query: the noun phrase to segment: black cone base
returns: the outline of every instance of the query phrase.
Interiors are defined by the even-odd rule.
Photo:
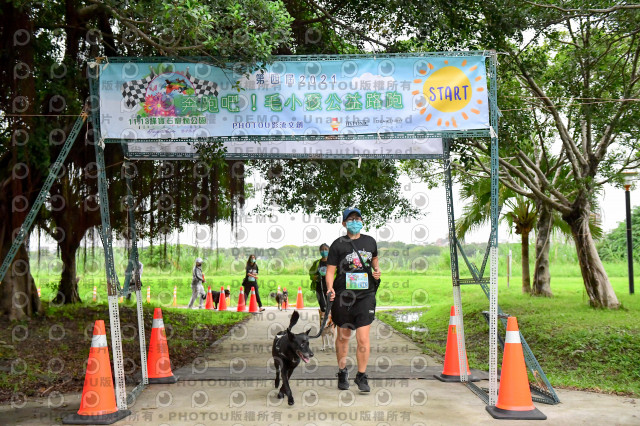
[[[529,411],[520,411],[506,410],[498,408],[494,406],[486,406],[486,409],[492,417],[496,419],[517,420],[546,420],[547,416],[535,408]]]
[[[444,374],[440,374],[438,375],[434,375],[435,378],[443,382],[460,382],[460,376],[448,375]],[[471,382],[475,382],[480,381],[480,379],[475,377],[472,375],[468,375],[468,381]]]
[[[174,375],[170,375],[172,376],[161,378],[148,378],[148,380],[149,384],[173,384],[177,382],[179,380]]]
[[[131,414],[131,410],[120,410],[113,413],[102,415],[85,415],[73,414],[66,416],[61,420],[63,424],[92,425],[107,425],[112,424],[122,419],[123,419]]]

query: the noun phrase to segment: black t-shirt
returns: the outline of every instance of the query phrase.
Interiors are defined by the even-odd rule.
[[[363,260],[368,267],[372,269],[371,260],[378,256],[376,242],[374,238],[368,235],[360,234],[360,238],[351,240],[346,236],[336,239],[330,247],[327,262],[328,265],[332,265],[337,267],[337,271],[333,287],[337,295],[346,290],[346,273],[365,273],[365,269],[361,264],[360,260],[349,241],[353,242]],[[357,296],[362,296],[375,293],[375,282],[370,273],[368,276],[368,289],[358,290],[354,290]]]
[[[246,275],[245,277],[249,283],[256,283],[257,281],[258,280],[248,276],[249,273],[258,275],[258,268],[257,263],[254,263],[247,266],[246,267]]]
[[[327,261],[324,261],[320,259],[318,265],[316,272],[318,275],[318,282],[320,286],[316,285],[316,291],[319,291],[326,292],[326,277]]]

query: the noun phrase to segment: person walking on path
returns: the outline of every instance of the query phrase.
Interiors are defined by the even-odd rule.
[[[319,249],[321,256],[322,257],[314,262],[309,270],[309,274],[311,281],[310,289],[315,291],[319,306],[321,312],[324,314],[327,306],[327,299],[326,293],[327,289],[326,284],[327,258],[329,251],[329,246],[326,244],[322,244]]]
[[[257,265],[255,255],[251,254],[249,257],[246,264],[246,273],[245,277],[243,281],[243,285],[245,294],[245,300],[249,303],[249,296],[252,288],[255,289],[256,298],[258,306],[260,311],[265,311],[265,308],[263,308],[258,288],[258,275],[259,269]]]
[[[191,281],[192,294],[191,299],[187,308],[191,309],[197,297],[199,301],[199,308],[202,309],[206,294],[203,284],[204,282],[204,276],[201,267],[203,260],[199,257],[195,260],[195,265],[192,271],[192,283]]]
[[[328,299],[334,302],[331,311],[332,318],[337,327],[336,351],[338,366],[338,389],[345,390],[349,388],[348,373],[346,362],[352,330],[356,330],[357,350],[356,354],[358,371],[354,381],[361,392],[370,392],[366,372],[370,351],[370,328],[375,316],[376,301],[375,297],[381,274],[378,262],[377,244],[374,238],[360,233],[363,225],[360,209],[353,207],[344,210],[342,224],[347,230],[347,236],[337,238],[330,247],[327,260],[326,282]]]

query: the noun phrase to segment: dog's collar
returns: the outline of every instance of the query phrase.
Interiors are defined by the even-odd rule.
[[[283,358],[287,358],[287,355],[282,352],[280,346],[282,339],[285,335],[278,335],[276,336],[277,340],[275,346],[276,351],[279,356]],[[294,359],[300,358],[295,350],[293,353]]]
[[[283,336],[284,336],[284,334],[282,335],[276,335],[276,343],[275,345],[276,351],[279,355],[283,355],[280,348],[280,344]]]

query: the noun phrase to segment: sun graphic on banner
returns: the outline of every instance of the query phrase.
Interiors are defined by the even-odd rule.
[[[469,120],[470,114],[481,115],[480,107],[486,98],[485,89],[482,76],[475,77],[472,82],[468,74],[472,73],[479,67],[475,65],[465,70],[468,60],[463,60],[460,67],[448,65],[449,61],[445,59],[444,66],[432,72],[424,79],[414,79],[412,83],[422,84],[421,90],[415,90],[411,93],[418,98],[415,105],[420,109],[420,114],[425,115],[428,109],[427,104],[443,114],[437,114],[445,117],[438,117],[436,126],[458,128],[458,120]],[[423,69],[417,71],[424,76],[430,71],[434,70],[434,65],[427,63],[429,70]],[[424,119],[428,122],[432,121],[433,113],[428,113]]]

